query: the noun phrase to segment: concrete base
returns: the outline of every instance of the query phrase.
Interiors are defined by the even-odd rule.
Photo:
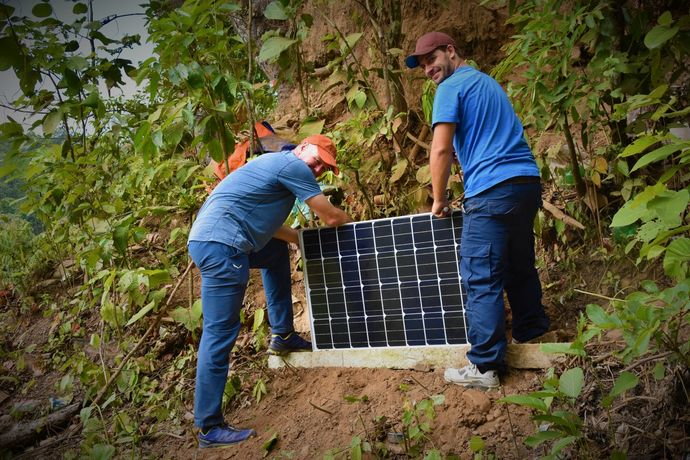
[[[380,368],[430,370],[435,368],[460,367],[469,364],[465,354],[469,349],[469,345],[457,346],[407,347],[384,349],[329,350],[312,352],[292,353],[283,357],[270,356],[268,364],[271,369],[281,368],[285,365],[304,368],[332,367],[349,368]],[[541,344],[509,344],[506,357],[507,364],[511,367],[521,369],[534,369],[551,367],[557,358],[557,355],[543,353],[540,349]]]

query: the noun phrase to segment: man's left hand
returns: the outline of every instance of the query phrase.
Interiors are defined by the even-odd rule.
[[[432,206],[431,213],[437,217],[444,217],[448,215],[450,211],[448,199],[442,200],[435,200]]]

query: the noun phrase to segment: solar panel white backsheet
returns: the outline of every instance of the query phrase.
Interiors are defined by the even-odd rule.
[[[314,347],[318,350],[350,348],[370,348],[466,344],[465,298],[458,269],[462,219],[460,211],[439,219],[430,214],[422,214],[353,223],[334,228],[307,229],[300,232],[301,246]]]

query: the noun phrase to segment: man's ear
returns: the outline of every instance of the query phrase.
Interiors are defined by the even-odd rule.
[[[454,56],[458,56],[456,48],[455,49],[454,45],[449,44],[448,46],[447,44],[447,50],[450,52],[449,56],[452,60]]]

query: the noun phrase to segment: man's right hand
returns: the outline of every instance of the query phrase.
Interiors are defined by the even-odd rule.
[[[438,217],[444,217],[448,215],[450,211],[449,203],[447,199],[442,200],[434,200],[431,211],[434,216]]]
[[[348,214],[331,204],[327,197],[323,193],[306,200],[306,203],[315,214],[328,226],[332,227],[342,225],[346,223],[352,222],[352,220]]]

